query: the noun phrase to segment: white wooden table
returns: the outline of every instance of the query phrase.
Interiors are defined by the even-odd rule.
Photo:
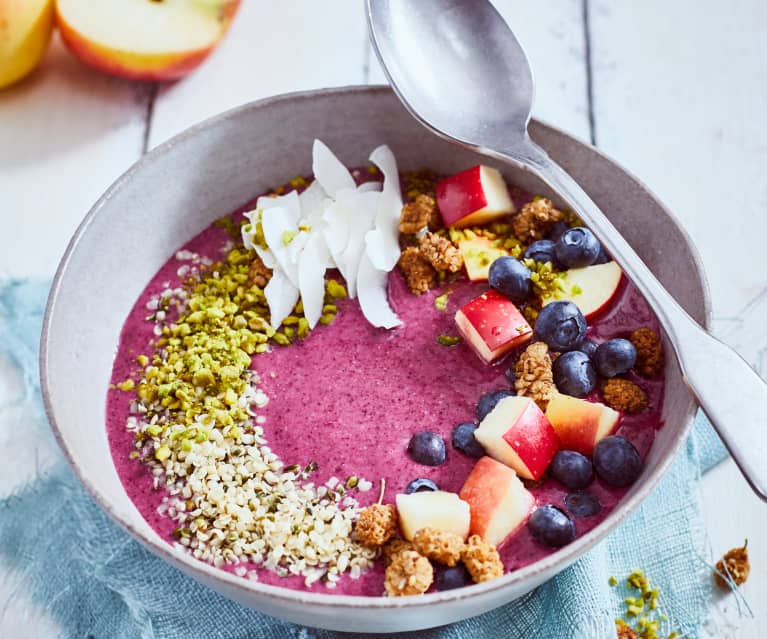
[[[601,147],[646,182],[682,220],[699,248],[710,279],[717,330],[767,374],[767,260],[763,238],[767,237],[767,62],[767,4],[762,0],[612,2],[608,0],[495,0],[529,53],[537,78],[537,116]],[[22,85],[0,94],[0,277],[50,277],[74,228],[101,192],[140,155],[193,123],[241,103],[283,92],[339,85],[385,82],[369,46],[361,1],[247,0],[222,47],[195,74],[178,84],[158,87],[110,79],[83,67],[55,40],[40,69]],[[767,508],[750,493],[729,460],[701,481],[705,516],[713,550],[717,553],[751,539],[752,575],[744,590],[757,618],[713,631],[711,636],[757,638],[767,620]],[[15,459],[0,467],[0,495],[7,494],[52,456],[42,443],[33,439],[20,443],[14,440]],[[0,623],[0,636],[14,636],[20,620],[28,619],[24,601],[15,597]],[[42,615],[25,636],[46,637],[58,634],[53,624]],[[715,604],[715,617],[732,615],[734,600],[726,596]],[[0,361],[0,392],[16,383],[4,362]],[[0,447],[8,444],[10,424],[0,422]],[[0,573],[0,609],[10,588]]]

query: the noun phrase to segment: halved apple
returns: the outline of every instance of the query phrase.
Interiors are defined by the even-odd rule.
[[[495,247],[489,239],[485,237],[475,237],[477,238],[463,240],[459,242],[458,247],[463,259],[464,264],[470,281],[486,281],[488,278],[489,269],[492,263],[499,257],[507,255],[507,251],[502,248]]]
[[[460,498],[469,504],[471,514],[470,533],[478,535],[489,543],[498,546],[524,525],[535,503],[535,498],[524,486],[513,469],[489,457],[482,457],[478,461],[466,480],[459,494]]]
[[[519,310],[509,299],[494,290],[489,290],[466,304],[456,313],[455,320],[458,330],[478,355],[487,363],[492,363],[510,351],[514,347],[524,344],[532,338],[533,330]]]
[[[449,177],[437,183],[435,188],[438,206],[445,226],[457,228],[487,223],[515,212],[515,208],[504,179],[498,170],[482,165],[478,165],[469,169]]]
[[[445,532],[452,532],[464,538],[468,536],[470,524],[470,512],[469,505],[454,493],[443,491],[424,491],[408,494],[397,494],[396,503],[401,530],[404,538],[410,541],[418,530],[428,527]]]
[[[599,402],[591,402],[566,395],[557,393],[549,402],[545,414],[558,436],[562,449],[575,450],[585,455],[590,456],[598,442],[612,433],[616,428],[620,420],[620,413]]]
[[[0,0],[0,89],[15,83],[30,73],[38,64],[46,50],[52,33],[54,19],[53,0]]]
[[[133,79],[162,81],[179,79],[197,67],[214,48],[224,35],[239,5],[239,0],[111,0],[107,2],[95,2],[91,0],[56,0],[57,21],[63,40],[74,54],[87,64],[104,72]]]
[[[557,434],[542,411],[531,398],[517,396],[503,398],[489,414],[481,422],[474,435],[490,456],[515,470],[518,475],[527,479],[538,480],[545,471],[559,448],[559,442]]]
[[[618,290],[622,277],[622,271],[616,262],[610,262],[566,271],[564,282],[566,291],[557,293],[557,297],[543,297],[543,306],[557,300],[569,300],[576,304],[587,319],[594,317],[606,308]]]

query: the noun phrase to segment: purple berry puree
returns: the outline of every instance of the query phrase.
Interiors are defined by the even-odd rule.
[[[385,480],[384,503],[392,503],[411,480],[420,477],[430,478],[444,490],[458,492],[475,462],[450,446],[451,431],[459,422],[473,421],[476,402],[484,391],[509,387],[504,373],[511,360],[487,367],[463,342],[451,348],[436,343],[439,335],[457,335],[453,318],[457,309],[487,288],[486,283],[454,282],[415,297],[408,291],[398,270],[390,275],[389,292],[392,305],[404,324],[393,331],[373,328],[363,317],[355,299],[339,301],[337,318],[330,326],[318,326],[306,340],[253,357],[253,366],[270,401],[259,413],[267,418],[263,426],[270,448],[287,464],[316,462],[319,468],[310,478],[316,485],[334,476],[343,482],[353,474],[374,484],[368,492],[349,491],[364,505],[377,501],[381,480]],[[129,458],[134,436],[125,429],[133,394],[110,389],[107,404],[107,427],[113,460],[124,487],[144,519],[170,544],[176,523],[156,513],[165,491],[154,489],[148,468]],[[183,264],[174,257],[165,264],[140,296],[125,323],[113,369],[112,383],[120,382],[136,369],[135,356],[152,352],[153,323],[146,321],[146,302],[167,287],[180,285],[177,269]],[[589,337],[598,341],[625,335],[642,325],[659,331],[657,319],[633,285],[624,282],[607,311],[591,322]],[[623,417],[618,433],[630,439],[645,456],[662,421],[663,379],[647,380],[633,374],[629,377],[647,392],[651,406],[640,414]],[[259,582],[335,594],[382,595],[384,570],[379,565],[355,581],[345,575],[333,591],[318,582],[307,589],[300,577],[283,577],[259,568]],[[417,464],[406,453],[411,434],[421,430],[436,431],[447,441],[447,462],[437,468]],[[507,571],[518,569],[554,552],[534,541],[525,527],[499,549]],[[626,491],[605,486],[597,479],[587,490],[597,496],[603,508],[596,516],[575,519],[579,536],[603,521]],[[222,229],[211,226],[183,248],[217,260],[228,237]],[[550,479],[531,489],[538,505],[553,504],[563,507],[567,489]],[[435,309],[434,298],[449,291],[447,310]]]

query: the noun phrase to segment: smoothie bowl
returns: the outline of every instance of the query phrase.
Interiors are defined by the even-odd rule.
[[[663,357],[664,339],[648,305],[565,205],[530,175],[442,141],[416,124],[386,88],[352,88],[278,97],[243,107],[195,127],[149,154],[115,184],[86,217],[62,261],[48,304],[41,356],[42,381],[49,416],[62,446],[82,483],[113,518],[157,555],[219,592],[261,611],[304,624],[350,631],[390,631],[423,628],[473,616],[524,594],[574,561],[632,511],[660,478],[690,428],[694,407],[676,367]],[[586,189],[697,321],[707,321],[707,298],[702,272],[684,233],[646,188],[592,148],[537,123],[531,133]]]

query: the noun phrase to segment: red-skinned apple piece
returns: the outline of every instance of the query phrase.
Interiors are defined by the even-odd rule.
[[[482,165],[478,165],[440,181],[435,187],[438,206],[445,226],[458,228],[474,225],[484,224],[515,212],[515,208],[504,179],[498,170]]]
[[[549,401],[546,412],[546,416],[557,434],[562,449],[574,450],[588,456],[592,455],[594,448],[599,441],[613,432],[617,427],[620,420],[620,413],[599,402],[592,402],[558,393]]]
[[[516,396],[503,398],[489,414],[483,419],[474,435],[490,456],[515,470],[517,475],[526,479],[537,480],[542,476],[559,448],[559,440],[555,431],[543,412],[531,398]]]
[[[470,512],[469,505],[454,493],[443,491],[424,491],[408,494],[397,494],[396,503],[401,531],[405,539],[411,541],[418,530],[429,527],[445,532],[452,532],[464,538],[468,536],[470,524]]]
[[[532,338],[533,330],[519,310],[509,299],[494,290],[489,290],[466,304],[457,311],[455,318],[457,327],[463,338],[486,363],[492,363],[510,351],[514,347],[524,344]]]
[[[557,300],[569,300],[576,304],[587,319],[594,317],[605,309],[618,291],[622,278],[622,269],[613,261],[602,264],[568,270],[564,279],[565,291],[557,293],[557,297],[543,298],[543,306]]]
[[[107,73],[132,79],[158,81],[176,80],[188,74],[202,62],[222,39],[240,4],[240,0],[212,0],[151,2],[146,0],[111,0],[107,2],[95,2],[91,0],[56,0],[56,19],[62,38],[71,51],[86,64]]]
[[[470,505],[471,517],[470,533],[479,535],[487,542],[499,546],[524,525],[535,503],[535,498],[524,486],[513,469],[487,456],[479,459],[461,489],[459,496]]]
[[[463,259],[465,268],[470,281],[487,281],[488,277],[489,269],[494,260],[499,257],[507,255],[507,251],[501,248],[493,246],[491,240],[485,237],[475,237],[477,238],[463,240],[459,242],[458,247]]]

